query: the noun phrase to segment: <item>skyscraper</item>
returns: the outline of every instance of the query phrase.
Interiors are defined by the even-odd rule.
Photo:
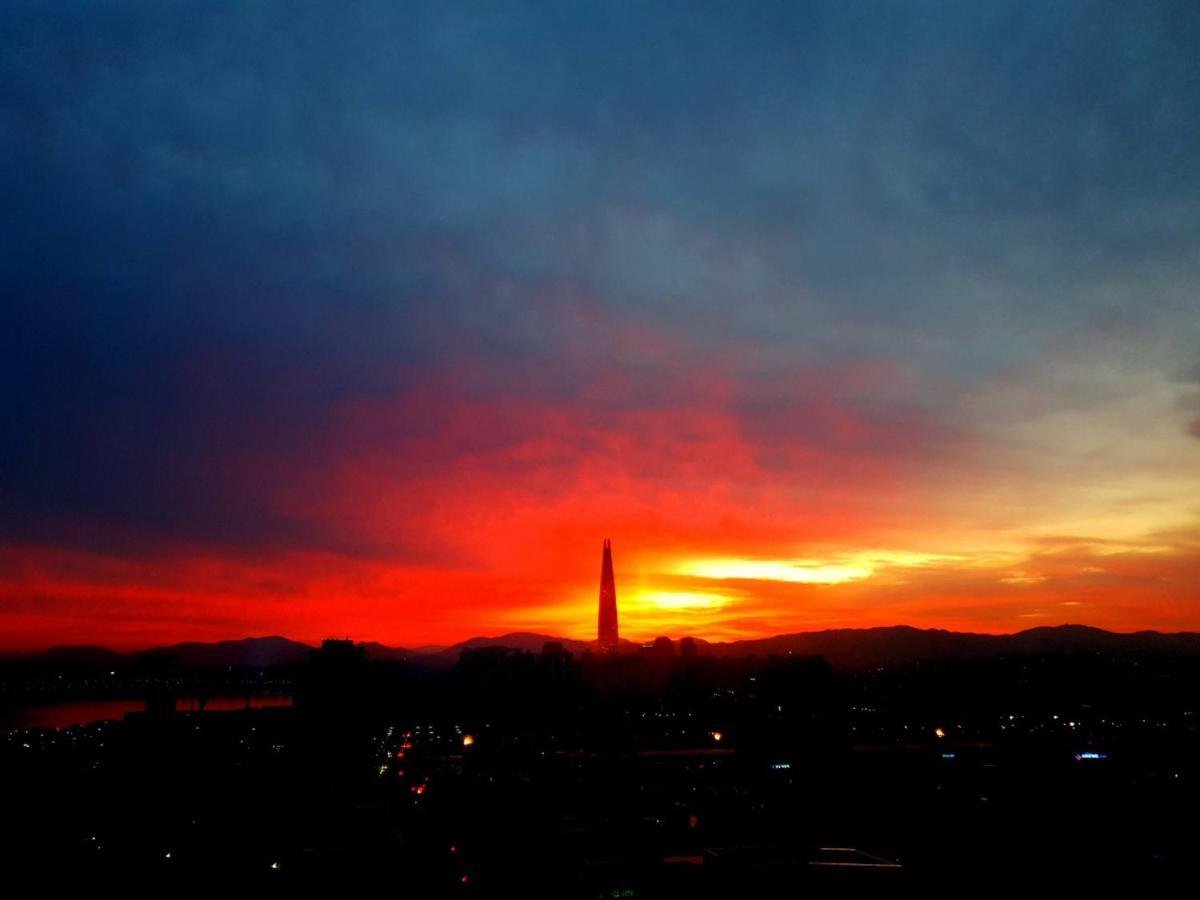
[[[603,545],[602,565],[599,598],[598,633],[598,644],[601,649],[616,649],[618,644],[618,625],[615,587],[610,539],[605,539]]]

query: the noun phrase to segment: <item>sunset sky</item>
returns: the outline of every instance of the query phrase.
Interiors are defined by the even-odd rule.
[[[0,650],[95,642],[119,648],[275,633],[313,642],[331,634],[412,647],[516,630],[594,637],[602,539],[612,537],[623,636],[728,639],[834,627],[900,624],[998,633],[1072,621],[1120,630],[1200,630],[1200,4],[1182,3],[698,3],[200,3],[8,1],[0,5],[0,390]]]

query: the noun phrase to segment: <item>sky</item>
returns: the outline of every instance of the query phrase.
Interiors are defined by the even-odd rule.
[[[1118,630],[1200,630],[1200,7],[1194,3],[728,2],[92,2],[6,0],[0,11],[0,649],[87,643],[126,648],[277,633],[312,642],[331,635],[412,647],[516,630],[594,637],[602,539],[612,538],[623,636],[733,639],[797,631],[898,624],[996,633],[1073,621]]]

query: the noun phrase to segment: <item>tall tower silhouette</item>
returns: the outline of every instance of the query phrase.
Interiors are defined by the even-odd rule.
[[[598,635],[598,643],[601,649],[616,649],[618,642],[618,621],[611,546],[611,539],[605,539],[603,543],[602,565],[599,596]]]

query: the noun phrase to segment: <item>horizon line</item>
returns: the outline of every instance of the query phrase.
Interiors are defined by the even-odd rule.
[[[359,639],[347,636],[328,636],[312,641],[288,636],[277,632],[204,640],[184,640],[119,649],[121,645],[85,642],[70,644],[52,644],[34,648],[0,648],[0,656],[34,655],[60,649],[96,648],[120,654],[134,654],[187,645],[211,645],[256,640],[280,639],[314,648],[327,640],[349,640],[356,645],[377,644],[391,650],[402,650],[429,656],[475,640],[496,640],[514,635],[533,635],[556,641],[590,644],[598,643],[597,638],[578,638],[530,630],[518,629],[496,634],[477,634],[446,644],[425,643],[412,647],[402,644],[389,644],[377,639]],[[830,627],[801,631],[784,631],[769,635],[722,640],[714,640],[695,635],[674,636],[661,634],[641,639],[621,638],[622,643],[645,645],[660,637],[667,637],[676,642],[690,637],[711,645],[724,645],[765,641],[788,636],[819,634],[830,632],[863,632],[896,629],[986,637],[1010,637],[1041,629],[1082,628],[1117,635],[1155,634],[1163,636],[1196,634],[1200,632],[1186,629],[1171,631],[1149,628],[1125,631],[1074,621],[1064,621],[1053,624],[1036,625],[1013,631],[962,631],[936,626],[923,627],[900,623],[888,625]],[[432,647],[436,649],[421,651],[417,647]]]

